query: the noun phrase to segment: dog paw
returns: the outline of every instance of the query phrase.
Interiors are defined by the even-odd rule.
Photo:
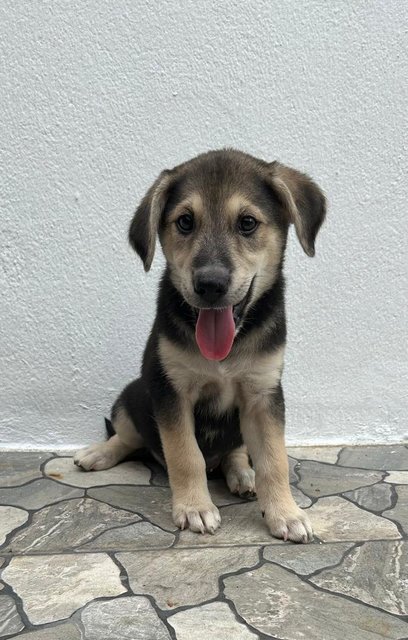
[[[227,472],[226,476],[226,480],[228,487],[232,494],[237,494],[242,497],[249,498],[253,498],[256,496],[255,479],[255,473],[253,469],[249,468],[247,469],[232,469]]]
[[[214,534],[221,524],[221,518],[217,508],[211,501],[194,504],[175,503],[173,507],[173,519],[176,526],[183,530],[187,528],[194,532],[201,533],[207,533]]]
[[[265,519],[271,533],[274,537],[299,543],[305,543],[313,541],[313,530],[309,518],[306,513],[294,504],[290,506],[267,507],[264,513]]]
[[[106,443],[99,443],[80,450],[75,454],[73,460],[75,465],[86,471],[96,471],[110,468],[116,464],[115,456],[112,451]]]

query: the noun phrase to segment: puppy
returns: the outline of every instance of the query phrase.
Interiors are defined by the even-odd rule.
[[[322,192],[309,177],[277,162],[268,163],[238,151],[228,149],[208,152],[161,174],[148,191],[136,211],[129,230],[129,242],[142,260],[146,271],[150,269],[158,235],[166,260],[166,267],[161,280],[155,322],[144,353],[141,377],[125,388],[113,406],[112,423],[116,434],[107,441],[76,453],[75,463],[86,470],[106,469],[116,464],[136,449],[146,446],[167,467],[172,493],[174,522],[179,528],[212,533],[220,526],[220,515],[208,492],[206,470],[221,465],[230,490],[241,495],[250,495],[256,492],[261,512],[273,537],[304,543],[312,539],[312,529],[306,514],[297,507],[291,494],[284,436],[284,400],[281,382],[286,337],[283,265],[288,229],[293,222],[301,246],[307,255],[314,256],[316,236],[325,216],[326,206]]]

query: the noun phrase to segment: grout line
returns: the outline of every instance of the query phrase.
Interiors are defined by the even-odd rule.
[[[296,460],[300,463],[308,463],[322,465],[331,468],[335,467],[337,469],[347,471],[357,472],[359,471],[376,472],[384,474],[386,476],[390,470],[381,469],[374,467],[352,466],[340,465],[336,462],[337,463],[331,463],[324,461],[310,459],[298,458],[293,458],[293,456],[288,456]],[[399,471],[405,471],[404,470]]]
[[[335,466],[339,466],[340,468],[339,462],[342,454],[346,447],[344,446],[342,446],[339,450],[337,455],[336,457]]]
[[[349,601],[364,607],[370,608],[393,617],[401,621],[405,617],[368,603],[362,601],[352,596],[332,590],[327,589],[316,584],[310,580],[308,576],[300,575],[293,570],[287,567],[283,567],[277,563],[272,562],[270,563],[276,565],[295,576],[300,580],[314,589],[320,592],[338,597]],[[363,546],[364,542],[363,543],[354,545],[345,555],[347,555],[357,548]]]
[[[362,547],[367,542],[363,541],[354,543],[348,548],[344,551],[342,555],[340,560],[336,563],[321,568],[314,571],[309,574],[303,574],[306,578],[310,579],[311,578],[319,575],[328,569],[332,569],[341,566],[344,562],[347,557],[358,548]]]
[[[114,552],[107,552],[107,554],[114,563],[119,569],[119,575],[121,583],[126,589],[126,595],[133,595],[133,592],[130,586],[129,577],[127,571],[119,559],[115,556]]]
[[[408,616],[402,616],[368,603],[346,594],[334,591],[321,587],[310,580],[310,576],[317,575],[325,570],[327,568],[322,568],[322,570],[314,573],[309,576],[296,573],[294,569],[281,565],[277,562],[266,560],[267,563],[275,565],[298,578],[298,579],[317,591],[347,600],[363,607],[370,608],[400,620],[408,619]],[[339,566],[344,560],[347,555],[365,544],[365,542],[375,542],[370,540],[357,543],[350,549],[346,551],[341,561],[334,566]],[[391,542],[389,539],[385,542]]]
[[[26,511],[29,513],[35,514],[45,508],[59,504],[62,502],[77,499],[86,498],[86,490],[82,490],[78,488],[78,491],[82,491],[82,495],[74,496],[70,498],[66,497],[62,497],[61,499],[46,503],[41,506],[37,508],[31,508],[14,503],[1,503],[0,501],[0,506],[9,506],[21,509]],[[75,490],[77,488],[71,487]]]
[[[46,478],[42,475],[39,476],[21,484],[9,486],[1,486],[0,484],[0,489],[3,490],[10,490],[22,488],[39,481],[46,479],[47,477]],[[49,478],[51,481],[52,479],[53,478]]]
[[[279,640],[271,636],[265,634],[261,631],[247,622],[245,618],[239,614],[235,602],[225,594],[225,580],[230,577],[246,574],[250,571],[254,571],[262,567],[265,563],[263,556],[264,545],[258,547],[258,563],[257,563],[251,567],[245,567],[233,572],[229,572],[219,575],[219,595],[220,600],[225,602],[233,613],[237,621],[244,625],[248,630],[256,634],[260,640],[272,639],[273,640]]]
[[[236,543],[228,544],[228,543],[208,545],[192,545],[164,546],[160,545],[149,547],[142,547],[130,549],[111,549],[107,550],[99,549],[86,549],[80,550],[77,548],[58,550],[47,553],[43,551],[33,552],[28,553],[22,552],[10,552],[0,551],[0,557],[6,558],[31,557],[46,557],[66,555],[71,555],[75,556],[89,554],[88,555],[114,553],[144,553],[152,551],[207,550],[246,548],[250,548],[262,546],[269,546],[278,548],[289,547],[295,547],[299,544],[291,541],[284,542],[278,541],[274,543],[272,535],[270,541],[260,541],[252,543]],[[346,543],[353,544],[361,544],[371,542],[391,542],[406,541],[407,537],[406,534],[404,537],[355,539],[351,540],[340,540],[323,541],[314,536],[314,541],[307,546],[324,544],[326,546]],[[0,570],[5,569],[5,564]]]
[[[370,514],[376,515],[378,517],[382,517],[383,512],[387,510],[388,509],[383,509],[377,510],[371,509],[355,501],[350,497],[344,494],[349,492],[348,491],[338,495],[342,498],[357,507],[363,511],[365,511]],[[376,483],[376,485],[372,485],[372,486],[376,486],[380,484],[384,484],[381,481],[380,483]],[[367,488],[365,487],[360,487],[363,488]],[[351,491],[355,491],[357,490],[353,490]],[[358,490],[361,488],[357,489]]]
[[[4,588],[1,592],[2,595],[6,595],[10,596],[13,600],[14,604],[24,626],[23,630],[19,632],[20,634],[24,631],[31,630],[34,628],[27,615],[24,609],[23,602],[22,598],[18,594],[13,588],[10,584],[3,579]],[[1,572],[10,564],[11,558],[6,564],[2,566],[0,572]]]
[[[155,599],[152,595],[143,593],[135,593],[134,595],[137,597],[143,597],[149,600],[150,604],[151,604],[153,609],[160,620],[164,625],[169,633],[171,640],[177,640],[176,634],[174,628],[169,624],[168,619],[169,615],[166,615],[167,611],[161,609],[158,605]]]
[[[107,502],[99,498],[94,498],[96,497],[90,495],[89,498],[118,510],[122,510],[137,516],[140,518],[140,521],[146,522],[159,529],[166,533],[174,535],[177,533],[173,530],[166,529],[162,526],[149,519],[146,515],[139,511],[134,511],[126,508],[120,507],[109,502]]]
[[[88,552],[92,552],[92,549],[84,549],[83,547],[88,544],[92,543],[99,539],[103,535],[109,532],[123,529],[134,525],[143,522],[142,520],[137,520],[134,522],[129,522],[119,525],[111,527],[100,532],[89,540],[81,543],[73,548],[74,552],[77,553]],[[109,555],[114,550],[106,549],[99,549]]]
[[[31,511],[25,510],[28,515],[27,520],[20,526],[15,528],[6,535],[4,542],[0,547],[0,557],[5,551],[6,557],[12,553],[7,552],[7,548],[10,544],[16,535],[17,535],[24,530],[29,528],[32,524],[36,511]]]

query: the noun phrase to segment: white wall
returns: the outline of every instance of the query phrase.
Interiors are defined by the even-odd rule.
[[[124,384],[137,375],[143,346],[153,317],[156,286],[162,264],[160,258],[148,276],[126,244],[127,225],[137,202],[158,172],[207,149],[231,145],[270,160],[278,158],[310,173],[326,190],[330,203],[328,220],[317,243],[317,258],[306,258],[292,235],[287,259],[289,332],[285,385],[288,410],[288,440],[294,443],[398,441],[407,434],[407,199],[407,10],[401,1],[281,1],[139,0],[3,1],[0,6],[1,75],[0,148],[2,171],[0,189],[2,244],[0,256],[1,336],[0,430],[2,447],[53,447],[83,444],[103,436],[103,416]]]

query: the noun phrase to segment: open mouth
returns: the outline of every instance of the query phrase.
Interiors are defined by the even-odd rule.
[[[247,293],[243,299],[235,305],[222,308],[196,309],[197,316],[195,336],[196,336],[196,341],[201,353],[206,359],[220,361],[225,359],[229,354],[232,348],[236,333],[250,299],[253,283],[252,281]]]

